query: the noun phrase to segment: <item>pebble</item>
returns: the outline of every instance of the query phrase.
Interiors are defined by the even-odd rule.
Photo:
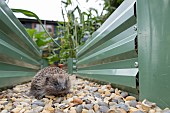
[[[142,111],[140,111],[142,110],[138,110],[131,113],[146,113]]]
[[[92,109],[87,112],[89,113],[95,113],[93,109]]]
[[[169,107],[163,110],[158,107],[155,103],[150,102],[146,99],[141,102],[137,100],[134,96],[129,96],[128,92],[122,91],[117,88],[114,89],[110,84],[105,85],[101,85],[96,83],[74,77],[73,79],[74,81],[72,84],[70,91],[71,92],[66,95],[61,97],[50,96],[46,95],[43,99],[38,100],[33,97],[35,96],[28,96],[29,92],[30,84],[31,86],[30,82],[20,85],[15,86],[13,89],[8,89],[1,92],[0,93],[0,113],[54,113],[147,113],[170,113]]]
[[[73,102],[78,104],[82,104],[84,102],[79,98],[75,98],[74,97]]]
[[[69,113],[77,113],[76,110],[76,108],[75,107],[71,107]]]
[[[126,99],[126,101],[136,100],[136,98],[132,96],[127,96]]]
[[[88,110],[86,109],[82,109],[82,113],[88,113]]]
[[[110,93],[115,93],[115,89],[111,88],[110,91]]]
[[[129,106],[134,107],[135,108],[137,104],[137,101],[136,100],[133,100],[129,101]]]
[[[8,113],[8,110],[2,110],[1,113]]]
[[[33,109],[38,112],[39,112],[43,111],[44,107],[40,106],[37,107]]]
[[[106,102],[100,101],[98,103],[99,106],[107,106],[108,108],[108,104]]]
[[[99,92],[95,92],[94,95],[95,97],[100,98],[102,97],[100,93]]]
[[[85,109],[89,110],[93,108],[93,104],[85,104],[84,107]]]
[[[54,103],[61,103],[64,99],[64,97],[58,97],[60,98],[56,98],[58,99],[53,102]]]
[[[45,103],[41,101],[38,100],[32,103],[33,106],[34,104],[39,106],[43,106],[44,108],[45,104]]]
[[[111,94],[109,90],[108,89],[105,93],[105,96],[110,97]]]
[[[0,101],[1,106],[2,105],[5,105],[9,103],[7,102],[9,101],[4,100]]]
[[[110,109],[106,106],[100,106],[99,109],[100,112],[107,113],[109,110]]]
[[[129,95],[128,94],[127,92],[121,92],[120,96],[123,96],[121,97],[125,98]]]
[[[45,97],[50,99],[54,99],[55,97],[56,96],[52,96],[46,95]]]
[[[97,104],[96,103],[93,107],[93,108],[96,113],[99,109],[99,105]]]
[[[78,105],[76,108],[76,112],[78,113],[82,113],[83,106],[82,105]]]
[[[11,112],[14,113],[18,113],[23,109],[21,108],[14,108],[14,110],[13,108]]]
[[[122,103],[115,105],[119,108],[121,108],[128,112],[129,110],[129,108],[125,103],[121,102]]]
[[[116,87],[115,92],[115,94],[118,95],[120,95],[120,89],[119,91]]]
[[[98,91],[98,88],[96,87],[92,87],[94,88],[90,89],[90,92],[94,92]]]
[[[98,91],[100,94],[104,93],[104,90],[100,89],[98,89]]]

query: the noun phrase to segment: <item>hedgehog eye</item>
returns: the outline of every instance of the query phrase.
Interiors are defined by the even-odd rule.
[[[56,86],[60,84],[58,82],[54,82],[55,87]]]
[[[49,81],[49,77],[46,77],[46,81]]]

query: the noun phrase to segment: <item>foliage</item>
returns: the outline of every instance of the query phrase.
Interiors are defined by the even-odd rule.
[[[103,15],[101,15],[102,20],[103,18],[103,23],[116,9],[124,0],[103,0],[105,1],[104,4],[103,11],[106,11],[107,13]]]
[[[83,45],[88,38],[91,38],[92,33],[98,29],[101,25],[110,15],[123,1],[124,0],[106,0],[104,1],[104,5],[102,13],[100,15],[98,12],[95,8],[91,8],[86,12],[82,12],[78,4],[73,10],[68,10],[68,7],[70,4],[71,6],[73,1],[75,2],[76,1],[74,0],[62,0],[62,11],[64,22],[65,23],[61,25],[57,28],[60,29],[63,31],[64,37],[60,37],[61,42],[63,42],[62,45],[64,44],[64,46],[65,47],[61,48],[61,53],[66,49],[67,49],[66,51],[67,55],[60,57],[66,59],[69,57],[76,57],[75,52],[76,54],[76,48],[81,45]],[[67,14],[67,16],[68,22],[65,22],[64,14],[63,12],[64,10]],[[75,17],[75,12],[77,11],[79,15],[79,17]],[[105,11],[108,13],[104,14],[103,15],[103,11]],[[86,0],[87,3],[90,0]],[[57,36],[62,36],[61,34]],[[93,13],[94,11],[95,13],[95,14]],[[77,1],[78,3],[78,0],[76,0]]]
[[[92,33],[97,30],[100,26],[110,15],[121,3],[124,0],[105,0],[103,10],[101,14],[99,14],[97,10],[95,8],[91,8],[87,11],[86,12],[82,12],[78,4],[73,10],[69,10],[68,7],[72,4],[73,0],[62,0],[62,8],[61,6],[64,22],[58,22],[57,31],[57,39],[59,43],[60,41],[60,46],[55,39],[53,39],[44,27],[41,21],[35,13],[26,10],[20,9],[11,9],[15,12],[20,12],[27,16],[36,18],[42,26],[45,32],[39,32],[39,33],[35,30],[32,29],[26,30],[40,48],[44,50],[46,48],[48,48],[48,53],[50,54],[45,57],[49,60],[50,64],[56,61],[60,61],[60,63],[64,63],[66,62],[68,58],[75,58],[76,56],[76,50],[78,46],[83,45],[88,38],[91,38]],[[66,20],[64,17],[64,11],[66,12],[67,18]],[[79,15],[77,18],[75,15],[77,11]],[[53,45],[52,42],[53,42],[58,46]],[[56,54],[56,51],[59,51],[59,54]],[[87,3],[90,0],[86,0]],[[103,13],[105,11],[108,13]],[[67,20],[69,21],[64,21]]]
[[[38,16],[34,13],[30,11],[21,9],[12,9],[12,11],[17,13],[21,13],[29,17],[33,17],[36,18],[41,25],[45,32],[48,36],[50,38],[51,38],[52,41],[53,39],[54,43],[55,43],[59,46],[60,45],[56,42],[54,40],[45,28],[42,23]]]

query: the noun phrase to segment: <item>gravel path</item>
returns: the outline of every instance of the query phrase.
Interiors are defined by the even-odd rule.
[[[146,100],[142,102],[137,102],[135,97],[127,95],[129,94],[127,93],[117,89],[118,88],[114,89],[109,85],[102,85],[92,82],[85,80],[79,79],[74,76],[71,76],[72,84],[71,91],[72,93],[65,95],[67,96],[61,97],[47,96],[44,98],[40,100],[38,100],[31,96],[27,96],[28,92],[29,94],[30,83],[15,86],[13,89],[8,89],[4,91],[0,92],[0,112],[3,113],[57,113],[170,113],[170,110],[167,108],[163,110],[156,106],[157,105]]]

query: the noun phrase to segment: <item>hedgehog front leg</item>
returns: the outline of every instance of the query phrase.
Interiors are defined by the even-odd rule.
[[[45,90],[40,90],[42,91],[38,90],[35,95],[34,95],[36,99],[41,99],[46,95]]]

